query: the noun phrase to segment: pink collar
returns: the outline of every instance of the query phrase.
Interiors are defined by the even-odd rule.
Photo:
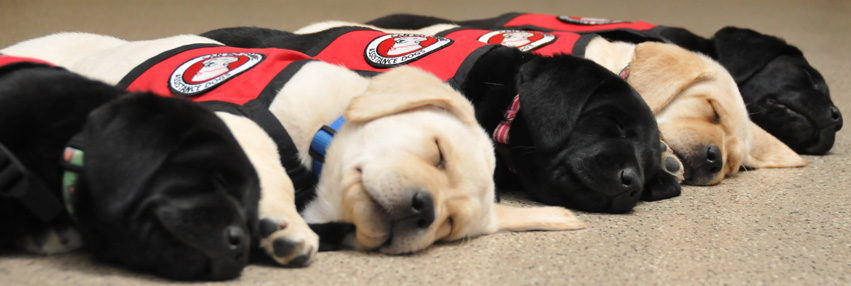
[[[519,94],[514,97],[514,98],[512,103],[505,112],[502,120],[496,128],[493,133],[492,137],[495,142],[502,144],[508,144],[509,136],[509,131],[511,123],[515,117],[520,108],[519,99]]]
[[[618,76],[627,81],[630,75],[631,67],[631,62],[629,62],[618,72]]]

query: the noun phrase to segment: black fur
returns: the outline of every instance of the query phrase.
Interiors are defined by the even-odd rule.
[[[821,74],[808,63],[800,50],[777,38],[746,29],[727,27],[716,32],[712,39],[715,45],[716,59],[729,70],[735,79],[743,96],[752,120],[796,151],[805,154],[825,154],[831,149],[834,143],[836,131],[841,129],[843,122],[841,114],[832,102],[827,84]]]
[[[800,50],[779,38],[743,28],[726,27],[716,32],[712,38],[706,39],[681,28],[665,27],[656,34],[648,33],[644,39],[627,38],[617,31],[600,33],[605,37],[615,40],[636,42],[650,40],[667,41],[693,51],[709,55],[727,69],[736,81],[751,118],[754,122],[789,146],[798,153],[819,155],[827,153],[833,146],[836,132],[842,128],[842,115],[832,102],[827,84],[819,72],[808,63]]]
[[[249,245],[257,245],[249,238],[256,237],[259,182],[252,166],[223,122],[209,110],[187,100],[161,97],[151,94],[130,94],[103,83],[87,79],[58,68],[46,67],[11,68],[7,66],[0,75],[0,141],[43,181],[46,186],[60,196],[62,170],[58,164],[64,148],[74,134],[80,133],[85,142],[85,162],[75,197],[76,225],[82,233],[86,247],[97,259],[175,279],[202,279],[219,280],[237,277],[247,262]],[[0,222],[3,226],[2,240],[8,242],[45,225],[14,200],[0,198]],[[73,221],[67,213],[50,224],[68,224]]]
[[[655,176],[671,176],[660,171],[660,157],[658,128],[648,107],[631,87],[615,75],[590,61],[567,55],[546,58],[524,53],[509,47],[495,47],[477,61],[459,89],[473,102],[477,118],[486,131],[492,132],[502,119],[505,110],[515,95],[520,94],[521,110],[512,126],[507,155],[499,157],[495,178],[499,188],[511,188],[521,185],[536,199],[545,203],[566,206],[583,210],[620,213],[630,211],[641,197],[648,200],[661,199],[678,195],[680,189],[675,180],[656,179]],[[272,47],[299,50],[310,55],[319,42],[329,41],[325,34],[295,35],[291,33],[259,28],[227,28],[201,34],[230,46],[248,48],[267,48]],[[628,187],[623,186],[620,172],[635,173]],[[509,164],[517,166],[518,176],[509,172]],[[651,182],[655,189],[645,189],[644,185]]]
[[[409,14],[402,13],[400,14],[393,14],[382,17],[366,22],[366,24],[382,28],[403,29],[419,29],[438,24],[455,24],[460,25],[460,23],[447,19],[423,15]],[[490,19],[473,20],[465,26],[474,27],[493,27],[497,25],[497,18],[488,18]]]
[[[507,155],[500,156],[498,169],[502,170],[497,180],[502,188],[518,184],[535,199],[544,203],[565,206],[587,211],[620,213],[630,211],[639,199],[656,200],[679,195],[679,184],[674,180],[668,180],[669,185],[649,185],[659,176],[671,176],[660,171],[660,157],[658,129],[652,114],[640,97],[628,84],[600,66],[581,58],[563,55],[549,58],[526,54],[512,48],[498,48],[486,54],[473,69],[462,89],[474,104],[478,121],[488,132],[492,132],[502,118],[505,109],[516,94],[520,94],[520,110],[511,127],[509,146],[498,146],[507,150]],[[626,187],[621,172],[635,172]],[[506,176],[509,165],[513,165],[517,175]]]
[[[743,28],[726,27],[716,32],[712,38],[706,39],[682,28],[664,26],[650,31],[638,31],[622,29],[595,32],[611,40],[632,42],[655,41],[669,42],[690,50],[703,53],[718,61],[729,71],[736,81],[751,117],[754,122],[799,153],[820,155],[828,152],[833,147],[836,131],[841,129],[843,122],[841,113],[832,102],[827,84],[818,71],[809,64],[799,49],[779,38]],[[453,23],[474,28],[493,29],[503,28],[503,19],[511,14],[485,19],[454,22],[450,20],[427,16],[404,14],[395,14],[372,20],[368,24],[386,28],[416,29],[440,23]]]

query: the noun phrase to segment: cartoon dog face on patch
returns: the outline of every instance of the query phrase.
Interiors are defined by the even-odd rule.
[[[230,69],[228,65],[239,60],[237,57],[227,56],[223,57],[217,57],[208,59],[203,62],[203,67],[190,79],[194,82],[200,82],[208,80],[216,77],[225,73],[229,71]]]
[[[535,35],[528,32],[517,31],[515,32],[508,32],[503,34],[503,38],[502,45],[513,47],[519,47],[527,45],[531,42],[529,38]]]
[[[394,38],[394,45],[388,50],[387,54],[391,56],[399,55],[408,53],[422,48],[420,43],[428,39],[426,37],[412,36],[406,36],[402,37]]]

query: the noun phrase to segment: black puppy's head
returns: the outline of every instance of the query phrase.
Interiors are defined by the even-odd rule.
[[[223,122],[213,113],[187,100],[160,97],[148,94],[124,96],[93,111],[89,116],[81,135],[85,143],[83,173],[74,201],[74,209],[87,245],[98,258],[175,279],[205,279],[218,280],[236,277],[247,263],[252,234],[257,228],[258,178],[251,164]]]
[[[621,213],[630,211],[642,196],[646,185],[658,188],[675,188],[677,196],[679,189],[676,180],[661,180],[656,177],[660,169],[660,139],[657,124],[650,109],[635,90],[611,72],[588,60],[570,56],[557,56],[550,58],[537,58],[523,65],[519,71],[518,88],[521,107],[514,124],[523,127],[511,130],[511,152],[516,170],[526,190],[539,201],[590,211]]]
[[[800,50],[775,37],[742,28],[728,27],[718,31],[713,38],[718,60],[731,73],[738,85],[751,117],[754,122],[799,153],[810,154],[824,154],[832,148],[836,132],[842,128],[842,116],[831,100],[827,84],[821,74],[807,62]]]

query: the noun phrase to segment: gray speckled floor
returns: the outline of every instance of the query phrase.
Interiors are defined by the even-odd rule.
[[[682,196],[666,201],[641,204],[629,215],[577,214],[588,223],[589,229],[567,232],[505,233],[439,245],[414,255],[397,257],[347,251],[320,254],[318,261],[306,269],[288,269],[265,265],[250,265],[234,283],[268,285],[397,284],[567,284],[612,285],[634,284],[845,285],[851,284],[851,185],[849,152],[851,145],[846,124],[829,156],[806,156],[811,165],[800,169],[747,171],[714,187],[685,187]],[[780,36],[799,46],[826,78],[838,107],[851,117],[851,57],[848,52],[851,45],[851,1],[815,1],[687,1],[524,1],[502,0],[482,2],[465,1],[450,8],[445,4],[459,1],[426,1],[410,3],[375,1],[318,0],[302,3],[286,1],[74,1],[72,5],[33,0],[7,0],[0,2],[0,46],[52,32],[74,30],[109,34],[129,39],[142,39],[182,33],[197,33],[219,27],[249,25],[293,29],[324,18],[363,21],[394,12],[423,13],[458,19],[482,18],[510,11],[525,11],[637,20],[684,27],[706,36],[725,25],[737,25]],[[0,285],[74,285],[163,283],[168,281],[94,262],[85,253],[44,257],[0,255]],[[512,204],[532,204],[523,197],[506,198]]]

